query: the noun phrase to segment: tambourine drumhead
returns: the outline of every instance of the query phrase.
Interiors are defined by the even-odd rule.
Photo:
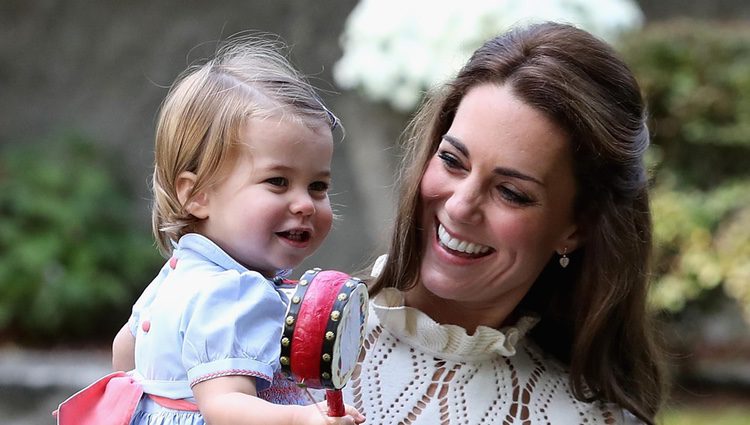
[[[367,289],[364,283],[341,272],[316,269],[307,272],[300,280],[291,299],[281,342],[281,359],[282,371],[291,379],[302,385],[314,388],[340,389],[346,384],[354,369],[364,338],[364,329],[367,318]]]
[[[339,389],[344,387],[350,378],[355,368],[364,338],[364,327],[366,322],[368,293],[365,284],[358,284],[349,295],[350,300],[343,309],[340,323],[336,332],[338,336],[335,340],[333,350],[333,358],[331,376],[331,380],[334,388]]]

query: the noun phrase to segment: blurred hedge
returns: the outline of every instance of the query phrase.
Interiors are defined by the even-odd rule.
[[[653,145],[650,155],[654,165],[655,184],[653,198],[656,250],[655,255],[656,279],[652,300],[657,308],[679,311],[689,302],[698,302],[718,286],[741,304],[750,320],[750,23],[734,24],[693,21],[680,21],[653,25],[626,38],[620,48],[640,81],[649,106]]]
[[[147,224],[137,222],[134,208],[138,203],[124,181],[117,159],[98,150],[91,141],[69,135],[52,139],[34,146],[14,145],[5,148],[0,154],[0,337],[25,344],[48,345],[59,343],[101,342],[110,341],[115,331],[127,320],[131,303],[157,270],[160,260],[151,238]]]
[[[650,154],[654,169],[655,283],[652,300],[656,308],[679,312],[687,303],[699,303],[719,287],[743,306],[750,321],[750,24],[734,25],[689,21],[651,25],[627,38],[618,46],[641,83],[649,105],[653,144]],[[138,201],[120,176],[124,175],[116,158],[96,148],[93,142],[74,136],[63,136],[32,147],[14,144],[0,152],[0,338],[35,344],[50,344],[67,341],[108,341],[127,317],[131,303],[154,274],[162,260],[158,256],[146,224],[136,222]]]

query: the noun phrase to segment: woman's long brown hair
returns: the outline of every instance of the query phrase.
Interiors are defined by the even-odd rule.
[[[649,277],[652,236],[647,177],[643,157],[649,143],[645,106],[637,83],[628,67],[610,46],[582,30],[563,24],[543,23],[514,29],[487,42],[476,51],[454,80],[426,100],[407,131],[397,214],[387,261],[381,274],[372,284],[371,293],[375,294],[385,287],[394,287],[404,290],[417,285],[423,248],[421,243],[419,185],[427,163],[450,126],[462,97],[474,86],[490,83],[509,86],[517,97],[545,115],[568,132],[577,184],[575,203],[576,216],[584,233],[584,246],[570,255],[571,268],[561,269],[553,257],[517,309],[536,311],[543,319],[530,335],[543,349],[569,365],[572,393],[582,401],[601,400],[618,404],[647,423],[652,423],[666,393],[666,381],[646,304]]]

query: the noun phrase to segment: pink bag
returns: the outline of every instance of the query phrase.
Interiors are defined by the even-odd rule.
[[[128,425],[143,393],[141,385],[125,372],[115,372],[98,380],[61,403],[53,413],[57,418],[57,425]]]

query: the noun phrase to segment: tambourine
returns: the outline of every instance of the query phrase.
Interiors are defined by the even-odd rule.
[[[281,340],[281,369],[288,379],[295,381],[298,385],[316,389],[325,389],[329,416],[340,417],[345,414],[341,390],[347,383],[355,367],[364,339],[368,305],[368,293],[365,283],[342,272],[330,270],[323,271],[316,268],[306,272],[298,282],[291,297]]]

